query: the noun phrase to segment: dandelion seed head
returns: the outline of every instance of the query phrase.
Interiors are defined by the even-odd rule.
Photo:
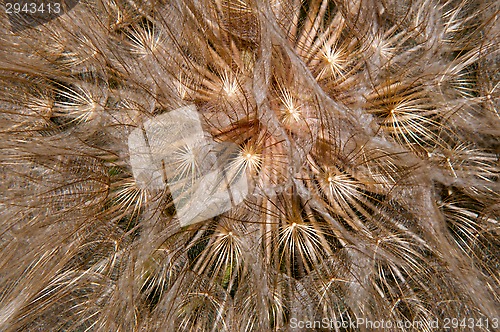
[[[318,315],[349,323],[362,316],[372,321],[422,320],[422,330],[431,330],[430,322],[445,317],[498,318],[498,179],[497,36],[495,8],[482,0],[443,1],[431,6],[422,0],[381,2],[310,0],[249,1],[245,0],[87,1],[49,22],[2,36],[0,83],[0,230],[1,236],[0,331],[49,330],[270,331],[291,329],[291,316],[313,321]],[[185,106],[193,110],[163,128],[161,116]],[[202,136],[196,140],[182,124],[196,118]],[[196,216],[197,224],[179,225],[184,210]],[[130,131],[137,133],[141,148],[131,149]],[[242,195],[233,184],[249,183],[250,190]],[[211,144],[199,143],[211,133]],[[8,19],[0,24],[8,32]]]

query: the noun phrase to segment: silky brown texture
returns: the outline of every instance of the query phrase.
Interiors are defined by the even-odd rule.
[[[252,0],[83,1],[62,16],[35,27],[12,32],[6,15],[1,14],[0,66],[0,331],[289,331],[293,321],[335,320],[349,323],[358,319],[419,322],[423,325],[403,330],[431,331],[434,319],[467,318],[484,324],[462,330],[487,331],[486,322],[500,317],[499,168],[500,139],[499,92],[500,71],[498,2],[477,0],[446,1]],[[230,162],[248,175],[250,194],[236,208],[200,223],[180,228],[169,187],[159,190],[137,186],[134,180],[127,141],[131,132],[156,116],[189,105],[195,105],[205,130],[217,142],[239,145]],[[361,325],[355,330],[370,331],[369,327]]]

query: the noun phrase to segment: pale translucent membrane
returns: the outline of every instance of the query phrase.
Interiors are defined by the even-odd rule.
[[[209,134],[204,132],[195,106],[191,105],[160,115],[145,122],[141,128],[137,128],[129,135],[128,144],[133,175],[137,185],[142,189],[155,190],[164,190],[168,185],[177,211],[177,218],[182,226],[200,222],[226,212],[243,201],[248,194],[248,183],[245,171],[231,172],[227,169],[238,150],[238,145],[230,143],[216,143]]]

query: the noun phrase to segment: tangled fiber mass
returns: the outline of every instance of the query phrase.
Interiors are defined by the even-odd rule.
[[[500,3],[492,0],[171,0],[84,0],[63,15],[38,26],[12,31],[8,16],[0,13],[0,306],[0,331],[293,331],[292,321],[332,320],[349,323],[359,319],[418,322],[422,325],[402,330],[432,331],[431,320],[448,318],[471,319],[477,322],[500,318],[500,186],[499,182],[500,126],[499,102],[500,88]],[[194,105],[204,129],[217,142],[237,145],[228,165],[249,178],[249,194],[237,207],[202,222],[180,226],[170,190],[138,186],[132,172],[128,142],[129,133],[163,113]],[[184,176],[197,172],[199,162],[184,145],[170,151],[179,158],[178,172]],[[462,326],[456,330],[489,331],[492,326]],[[337,331],[370,331],[366,326],[337,328]]]

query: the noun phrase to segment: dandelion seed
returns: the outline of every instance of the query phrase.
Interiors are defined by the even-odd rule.
[[[383,39],[383,37],[378,36],[376,37],[375,37],[371,44],[371,46],[380,56],[383,60],[390,60],[394,55],[395,48],[391,46],[390,41]]]
[[[294,99],[289,91],[281,89],[281,94],[280,99],[283,105],[283,120],[285,124],[289,124],[297,122],[301,119],[302,115],[301,108]]]
[[[234,97],[237,93],[239,91],[239,87],[238,82],[235,76],[226,71],[221,76],[222,89],[225,94],[228,98]]]
[[[75,88],[59,88],[58,93],[64,99],[55,103],[56,115],[67,116],[71,118],[71,122],[80,123],[88,122],[94,119],[103,108],[96,100],[92,93],[86,89],[81,87],[77,87]]]
[[[151,23],[147,23],[142,26],[137,26],[133,27],[129,30],[127,34],[130,40],[130,49],[133,54],[144,57],[152,54],[156,51],[163,41],[163,36],[162,32]]]
[[[317,78],[318,79],[322,79],[328,77],[327,74],[333,75],[334,78],[339,77],[344,78],[344,67],[347,62],[345,53],[340,49],[336,49],[332,47],[325,45],[322,50],[323,61],[324,61],[326,67],[322,69]]]
[[[347,174],[341,174],[334,172],[327,173],[325,190],[328,194],[329,198],[336,201],[345,206],[348,205],[351,200],[359,195],[358,190],[359,182],[355,180]]]
[[[119,207],[119,210],[123,211],[123,215],[128,214],[131,219],[138,216],[140,211],[145,205],[149,199],[149,194],[147,190],[139,188],[136,184],[134,180],[130,179],[125,179],[117,183],[112,187],[116,188],[112,196],[115,201],[116,206]]]
[[[247,143],[239,148],[237,155],[232,162],[230,162],[227,168],[236,174],[239,174],[244,171],[256,171],[260,167],[262,160],[261,154],[257,152],[257,150],[255,146],[249,143]]]
[[[176,168],[175,173],[178,174],[178,178],[182,179],[191,178],[195,179],[199,173],[199,166],[196,155],[190,145],[184,145],[173,152],[174,158],[174,162],[173,163]]]

